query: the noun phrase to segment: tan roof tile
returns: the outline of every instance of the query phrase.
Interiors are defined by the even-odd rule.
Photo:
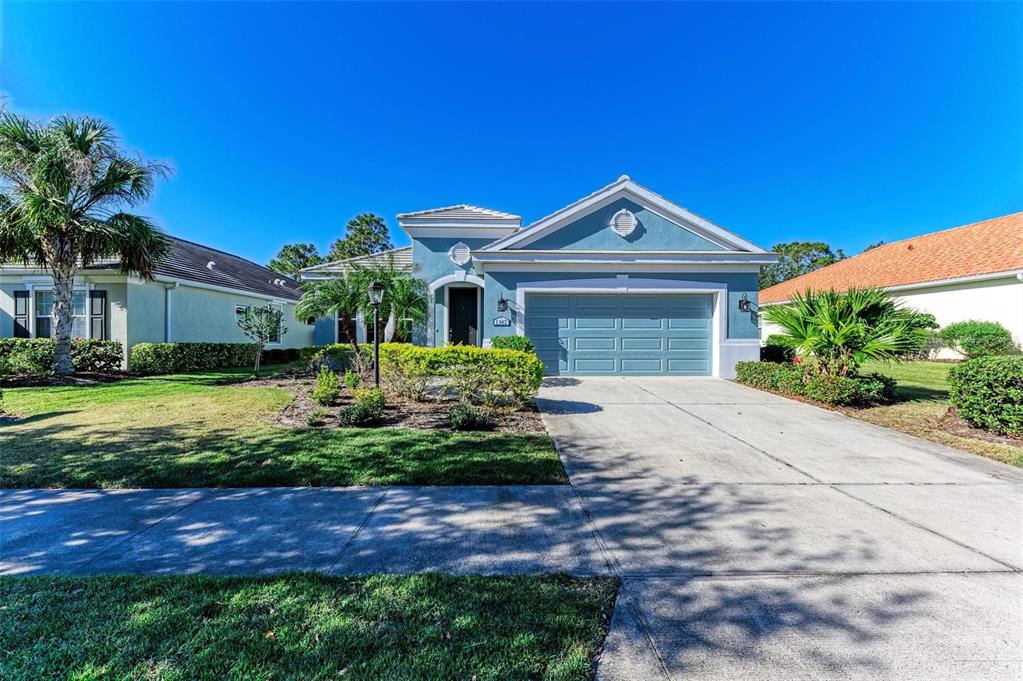
[[[1023,270],[1023,212],[1005,216],[886,244],[810,273],[762,290],[759,295],[760,303],[770,303],[790,300],[796,292],[831,289],[844,290],[855,287],[890,287],[1007,271]]]

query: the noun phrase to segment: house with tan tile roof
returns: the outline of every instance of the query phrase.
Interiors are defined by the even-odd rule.
[[[935,232],[883,245],[815,271],[760,291],[759,303],[765,305],[787,302],[797,293],[809,290],[846,290],[853,287],[879,287],[895,293],[903,304],[934,315],[941,326],[969,319],[997,321],[1010,330],[1017,342],[1023,342],[1023,212]],[[762,330],[763,338],[777,330],[764,323]]]

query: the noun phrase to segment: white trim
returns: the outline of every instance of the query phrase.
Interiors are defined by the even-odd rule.
[[[441,287],[453,283],[470,283],[483,288],[485,284],[484,280],[480,277],[470,274],[464,270],[459,270],[458,272],[438,278],[428,285],[428,289],[431,294]]]
[[[1006,279],[1014,277],[1023,282],[1023,270],[1009,270],[1000,272],[973,275],[900,285],[877,287],[883,290],[897,292],[908,291],[960,284]],[[791,303],[791,299],[760,303],[765,306]]]
[[[439,226],[435,225],[410,227],[402,226],[403,230],[412,238],[420,239],[427,238],[481,238],[496,241],[504,237],[519,231],[519,227],[485,227],[460,224],[459,225]]]
[[[504,250],[512,246],[527,244],[549,234],[611,202],[627,196],[639,199],[638,203],[646,207],[651,206],[665,212],[667,219],[725,246],[737,250],[763,254],[768,253],[764,249],[662,197],[634,182],[627,176],[622,176],[619,180],[545,217],[520,231],[483,248],[490,251]]]
[[[172,284],[165,286],[165,342],[170,343],[173,336],[172,332],[173,328],[172,321],[172,291],[180,286],[175,280]]]
[[[489,272],[586,272],[590,273],[609,272],[705,273],[759,273],[760,265],[728,263],[684,263],[664,264],[639,262],[635,263],[597,263],[551,262],[522,263],[516,262],[491,262],[481,266],[480,269]]]
[[[459,282],[457,283],[449,283],[444,287],[443,320],[442,333],[444,346],[450,344],[449,312],[450,308],[449,299],[449,293],[452,288],[475,289],[477,293],[477,347],[482,346],[483,328],[483,286],[472,283]]]
[[[770,264],[778,259],[772,254],[738,252],[734,251],[712,252],[697,252],[681,251],[667,252],[631,251],[547,251],[512,250],[498,252],[478,250],[474,252],[474,260],[484,264],[502,262],[536,263],[547,262],[570,263],[613,263],[628,264],[632,263],[663,264],[695,264],[699,263],[720,264],[735,263],[758,264]]]
[[[519,286],[516,291],[515,329],[517,335],[525,336],[526,299],[528,294],[547,293],[670,293],[679,294],[690,293],[711,295],[712,313],[712,359],[711,376],[721,377],[723,372],[721,364],[721,344],[727,337],[727,314],[724,308],[727,304],[727,286],[716,282],[681,281],[647,278],[632,278],[625,274],[610,278],[530,282]]]

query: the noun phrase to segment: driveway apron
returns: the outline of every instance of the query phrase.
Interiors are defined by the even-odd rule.
[[[786,399],[715,379],[562,377],[547,380],[539,404],[585,513],[623,586],[598,671],[599,679],[1023,679],[1023,478],[1022,471]]]

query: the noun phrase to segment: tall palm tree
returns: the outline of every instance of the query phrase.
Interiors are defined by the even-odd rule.
[[[16,261],[46,269],[52,275],[56,337],[53,371],[57,374],[73,373],[70,341],[73,322],[73,278],[78,271],[104,259],[117,258],[121,271],[151,280],[157,263],[167,252],[168,244],[157,226],[147,218],[124,211],[144,204],[151,197],[156,179],[169,173],[165,165],[127,156],[118,147],[119,140],[109,125],[98,119],[63,116],[46,123],[35,122],[0,109],[0,262]]]
[[[844,292],[831,290],[809,291],[798,295],[788,304],[767,307],[763,313],[766,321],[782,327],[784,342],[808,360],[820,374],[843,375],[854,374],[860,363],[868,359],[883,361],[896,360],[919,351],[929,338],[927,316],[897,304],[885,291],[878,289],[852,289]]]

